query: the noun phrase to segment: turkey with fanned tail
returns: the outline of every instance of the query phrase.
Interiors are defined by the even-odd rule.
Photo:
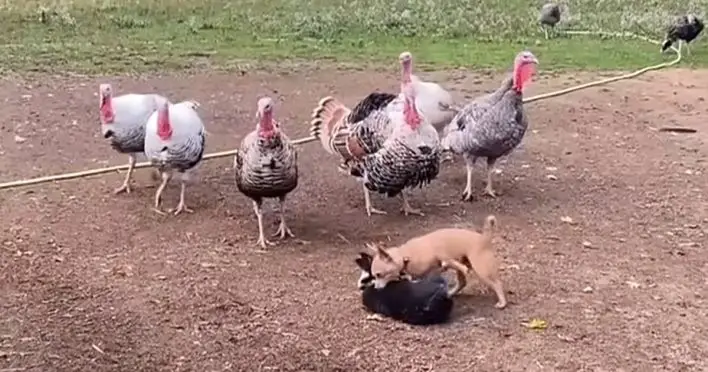
[[[416,108],[416,87],[411,78],[411,58],[401,58],[403,74],[402,92],[397,96],[373,93],[351,110],[332,97],[323,98],[313,112],[312,128],[311,132],[320,140],[323,147],[327,152],[338,155],[343,162],[340,166],[349,174],[362,180],[364,186],[365,206],[368,215],[386,213],[371,206],[369,191],[402,197],[404,214],[422,214],[420,210],[411,207],[403,190],[407,188],[418,187],[433,180],[439,172],[440,157],[438,132]]]

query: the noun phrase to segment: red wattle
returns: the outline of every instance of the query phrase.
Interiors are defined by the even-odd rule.
[[[157,125],[157,133],[160,138],[164,141],[170,140],[173,132],[169,119],[169,112],[167,106],[166,106],[158,110]]]
[[[100,107],[100,115],[101,121],[105,124],[109,124],[114,122],[115,116],[113,111],[111,99],[108,97],[104,97],[102,103]]]

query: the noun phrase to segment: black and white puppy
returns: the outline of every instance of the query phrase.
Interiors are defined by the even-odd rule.
[[[362,272],[357,284],[362,293],[362,303],[370,311],[403,322],[416,325],[426,325],[443,323],[449,320],[453,305],[453,301],[447,294],[448,285],[446,279],[440,275],[435,275],[414,281],[405,275],[404,269],[399,280],[389,282],[384,288],[378,289],[374,288],[374,278],[371,272],[371,264],[374,258],[367,253],[361,252],[360,257],[355,260]]]

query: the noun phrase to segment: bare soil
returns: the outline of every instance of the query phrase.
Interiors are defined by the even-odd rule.
[[[412,203],[427,212],[426,217],[405,217],[398,213],[399,200],[374,197],[374,203],[390,212],[387,216],[366,217],[360,185],[336,171],[337,162],[313,142],[300,147],[301,184],[288,200],[289,220],[297,237],[262,252],[254,246],[257,229],[250,201],[237,192],[230,169],[232,158],[205,161],[187,196],[196,213],[164,217],[150,211],[154,188],[148,169],[137,171],[133,194],[115,196],[110,192],[122,182],[123,173],[0,191],[0,371],[542,371],[699,371],[708,369],[707,241],[708,201],[706,197],[708,140],[708,71],[672,70],[528,104],[531,128],[521,148],[501,163],[496,185],[503,194],[496,200],[482,197],[484,170],[480,168],[476,183],[480,197],[468,204],[459,200],[465,179],[461,161],[446,165],[438,181],[412,195]],[[443,226],[475,226],[490,212],[501,222],[495,244],[504,264],[503,278],[511,300],[507,310],[494,309],[495,296],[473,280],[457,301],[452,324],[426,328],[367,319],[355,284],[359,274],[353,260],[367,242],[399,243],[419,233]],[[128,157],[114,153],[98,134],[96,86],[107,79],[53,77],[28,81],[0,81],[0,182],[125,163]],[[261,73],[111,79],[119,92],[159,90],[173,99],[197,99],[207,124],[209,152],[232,149],[254,125],[256,96],[268,93],[281,101],[276,113],[292,138],[307,136],[309,113],[320,97],[332,93],[352,104],[377,87],[396,89],[395,73],[304,69],[287,75]],[[453,88],[461,99],[496,87],[500,78],[457,71],[433,76]],[[530,87],[529,96],[596,79],[591,73],[542,77]],[[695,127],[697,134],[674,134],[657,131],[661,126]],[[522,324],[532,318],[546,320],[549,328],[535,331]],[[177,204],[178,186],[167,188],[166,206]],[[277,221],[269,206],[267,230],[274,233]]]

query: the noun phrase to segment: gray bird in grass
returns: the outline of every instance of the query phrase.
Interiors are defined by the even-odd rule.
[[[678,17],[675,22],[669,26],[664,42],[662,43],[661,50],[662,53],[671,47],[678,39],[679,43],[678,49],[680,51],[683,44],[685,44],[689,55],[690,55],[690,50],[688,44],[698,36],[702,32],[704,25],[702,21],[693,14]]]
[[[561,17],[561,10],[559,5],[555,3],[546,3],[541,9],[539,15],[538,20],[544,32],[546,40],[549,38],[548,29],[549,27],[553,29],[558,22],[560,21]]]

